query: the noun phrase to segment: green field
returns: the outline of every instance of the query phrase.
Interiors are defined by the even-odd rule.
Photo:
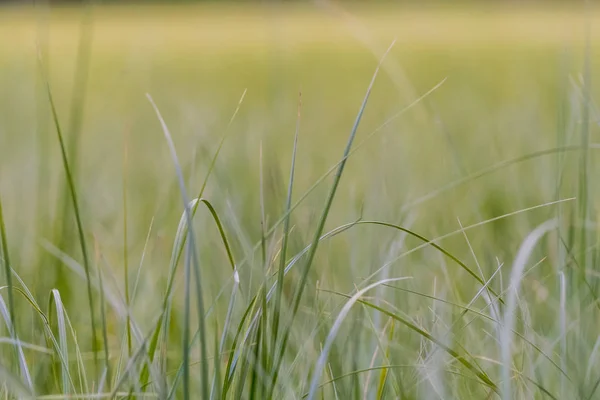
[[[553,8],[336,6],[319,6],[106,6],[89,10],[70,8],[0,8],[0,191],[2,232],[0,290],[0,394],[2,398],[165,398],[490,399],[600,399],[600,259],[598,162],[600,115],[594,99],[600,89],[599,11],[579,8]],[[360,121],[365,94],[379,61],[395,39],[395,43],[383,61]],[[206,202],[185,211],[184,204],[201,193]],[[165,130],[147,95],[151,96],[169,131]],[[290,267],[281,286],[276,278],[283,267]],[[290,173],[294,151],[293,185],[289,204]],[[193,215],[193,230],[185,230],[187,218]],[[355,133],[349,157],[343,152]],[[177,161],[170,152],[169,138],[173,140]]]

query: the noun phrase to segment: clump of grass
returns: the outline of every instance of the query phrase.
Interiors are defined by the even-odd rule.
[[[595,281],[592,212],[592,155],[600,146],[590,142],[591,87],[585,86],[580,143],[574,146],[563,131],[555,147],[533,151],[484,167],[400,201],[386,199],[387,192],[361,192],[378,210],[346,207],[345,184],[352,185],[355,177],[346,175],[351,158],[396,119],[427,100],[446,80],[441,81],[355,144],[383,58],[377,66],[350,131],[341,157],[320,178],[307,184],[302,170],[310,156],[302,153],[304,143],[302,102],[298,100],[295,126],[285,138],[292,140],[284,203],[281,212],[268,207],[269,189],[263,171],[262,141],[258,156],[258,177],[246,166],[247,176],[234,177],[234,190],[249,187],[257,199],[241,199],[250,209],[251,224],[238,221],[235,208],[226,206],[219,183],[209,180],[240,162],[240,155],[223,154],[226,140],[246,96],[245,90],[210,156],[197,196],[189,197],[184,153],[167,125],[168,115],[147,95],[163,134],[173,168],[163,168],[177,182],[179,203],[167,202],[181,217],[158,224],[173,224],[173,233],[161,225],[155,234],[155,214],[149,227],[136,220],[135,183],[131,171],[145,168],[129,161],[129,135],[124,152],[120,205],[124,219],[114,218],[123,248],[117,251],[101,239],[106,222],[94,224],[94,210],[84,206],[90,193],[79,188],[74,177],[72,155],[65,138],[48,76],[44,76],[66,186],[61,195],[75,218],[80,261],[68,254],[70,246],[56,248],[51,240],[68,240],[68,235],[43,241],[41,247],[80,276],[69,280],[74,296],[82,295],[76,286],[83,282],[87,305],[66,301],[58,287],[42,293],[28,286],[32,276],[9,248],[19,237],[9,235],[4,204],[0,203],[0,253],[6,286],[0,287],[0,311],[9,336],[0,338],[0,346],[13,348],[0,354],[0,394],[7,398],[159,398],[163,399],[388,398],[528,398],[595,398],[600,379],[595,372],[600,362]],[[548,160],[555,155],[560,168],[551,198],[525,205],[520,190],[506,191],[521,205],[462,226],[463,215],[455,228],[418,225],[417,212],[439,215],[435,205],[443,204],[444,221],[456,221],[449,198],[462,187],[474,187],[503,171]],[[504,220],[514,236],[492,243],[484,228]],[[565,186],[569,154],[578,157],[576,196]],[[81,131],[83,105],[72,106],[71,132]],[[418,165],[405,162],[393,176],[419,176]],[[90,262],[87,238],[93,234],[98,262]],[[73,99],[85,86],[86,71],[79,71]],[[134,282],[130,261],[136,254],[141,258]],[[171,252],[166,264],[156,255],[165,249],[165,237]],[[390,208],[389,220],[369,215]],[[540,225],[537,217],[550,213],[556,217]],[[323,200],[317,191],[328,183]],[[584,82],[589,85],[589,58]],[[582,302],[585,293],[595,301]],[[473,191],[473,205],[481,193]]]

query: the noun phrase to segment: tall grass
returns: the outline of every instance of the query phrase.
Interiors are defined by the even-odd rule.
[[[518,88],[523,101],[516,108],[502,93],[510,83],[500,69],[491,74],[501,82],[489,84],[488,75],[464,55],[451,70],[435,70],[449,55],[417,62],[435,71],[415,87],[405,88],[397,62],[386,66],[385,57],[400,59],[406,49],[388,48],[377,65],[372,59],[339,54],[328,80],[349,78],[328,97],[316,72],[298,96],[271,88],[267,102],[256,88],[253,55],[246,55],[247,70],[235,69],[249,89],[225,81],[214,85],[226,93],[217,96],[206,80],[208,100],[178,82],[179,61],[154,76],[144,89],[153,96],[111,97],[105,113],[98,113],[95,102],[108,84],[92,57],[92,36],[96,22],[88,8],[77,33],[73,81],[68,91],[52,68],[51,44],[41,42],[39,70],[47,101],[36,105],[35,136],[46,149],[25,161],[39,160],[35,189],[21,163],[20,143],[29,143],[27,137],[0,136],[0,263],[2,271],[0,297],[0,397],[13,399],[133,398],[274,399],[284,398],[381,399],[477,398],[593,399],[598,396],[600,357],[598,286],[597,186],[592,183],[597,172],[596,111],[594,103],[592,33],[582,53],[583,64],[565,62],[558,75],[541,82],[560,86]],[[485,89],[480,92],[463,90],[471,78]],[[551,91],[554,95],[550,113],[542,98]],[[325,54],[315,47],[316,56],[301,66],[306,68]],[[67,129],[63,130],[63,106],[69,111]],[[51,116],[50,130],[42,120]]]

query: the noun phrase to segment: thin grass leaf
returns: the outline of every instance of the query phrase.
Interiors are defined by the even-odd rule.
[[[372,279],[384,269],[388,267],[402,258],[407,256],[430,245],[430,243],[438,242],[471,229],[489,224],[510,217],[542,208],[576,200],[576,197],[571,197],[534,206],[522,209],[495,217],[464,227],[463,228],[437,237],[427,242],[417,246],[403,253],[397,257],[389,261],[362,281],[368,281]]]
[[[584,24],[585,30],[585,39],[583,83],[583,104],[581,130],[581,142],[582,152],[580,160],[578,190],[578,208],[580,221],[587,221],[590,211],[589,206],[590,187],[591,183],[589,178],[590,174],[589,148],[590,144],[590,129],[589,125],[591,96],[591,21],[587,17]],[[583,271],[588,268],[587,256],[588,238],[588,233],[584,223],[582,223],[579,234],[579,261]],[[586,11],[590,12],[589,2],[585,2]],[[585,273],[581,272],[580,278],[585,279]]]
[[[414,107],[441,87],[446,82],[446,77],[418,98],[406,106],[389,118],[377,128],[369,133],[365,138],[358,143],[350,150],[348,154],[343,157],[334,164],[309,187],[290,208],[289,211],[285,212],[271,227],[266,233],[266,239],[270,238],[284,221],[330,174],[339,169],[340,165],[345,162],[357,151],[365,145],[373,136],[381,131],[392,122]],[[247,257],[239,262],[239,268],[246,264],[250,259]],[[257,251],[260,247],[260,241],[253,246],[253,252]]]
[[[120,378],[115,384],[110,397],[111,399],[115,397],[121,387],[125,382],[128,377],[132,374],[133,369],[138,362],[139,359],[143,357],[147,350],[147,344],[149,336],[143,340],[138,349],[128,361],[127,365],[122,374]]]
[[[153,226],[154,222],[154,216],[151,220],[146,237],[140,260],[137,271],[131,298],[132,304],[135,300],[140,279],[142,269],[147,251],[149,241]]]
[[[300,126],[301,108],[302,104],[300,91],[299,95],[296,128],[294,139],[289,180],[287,195],[283,230],[283,234],[279,259],[280,260],[278,274],[275,298],[273,309],[272,348],[276,347],[279,331],[279,326],[283,288],[283,282],[285,271],[287,251],[289,237],[291,213],[291,206],[294,178],[298,140]]]
[[[9,333],[14,344],[13,349],[17,358],[20,370],[22,377],[27,385],[30,392],[35,393],[30,372],[27,363],[27,361],[23,352],[23,348],[20,344],[20,340],[18,338],[15,334],[15,328],[12,324],[10,318],[11,318],[9,309],[7,307],[3,297],[0,294],[0,313],[2,316],[8,329]],[[4,287],[8,289],[8,287]]]
[[[108,338],[106,316],[104,296],[104,290],[101,267],[100,269],[99,263],[97,269],[100,298],[100,312],[103,341],[105,343],[104,350],[105,364],[106,380],[108,383],[108,387],[110,388],[112,379],[111,372],[110,357],[108,345]],[[103,388],[99,384],[99,389]],[[129,316],[129,313],[126,314]]]
[[[321,375],[329,354],[331,348],[341,326],[344,320],[350,311],[352,307],[366,292],[383,284],[408,279],[407,277],[402,277],[398,278],[390,278],[378,281],[364,288],[351,297],[349,299],[339,313],[328,335],[320,355],[313,369],[308,398],[311,400],[315,397]]]
[[[179,261],[179,253],[186,242],[187,230],[187,219],[185,211],[184,211],[180,220],[173,247],[169,270],[170,270],[165,293],[163,299],[162,312],[161,316],[157,322],[151,339],[149,344],[148,357],[152,361],[155,355],[162,328],[163,328],[165,315],[170,306],[175,275]],[[194,208],[200,203],[205,205],[213,219],[221,237],[230,264],[235,276],[239,277],[229,241],[226,235],[221,221],[215,209],[208,200],[202,198],[192,200],[189,204],[189,208]],[[145,385],[148,381],[148,371],[146,365],[142,370],[140,380]]]
[[[0,228],[1,250],[0,254],[3,262],[4,271],[8,289],[8,308],[10,317],[11,331],[11,335],[15,337],[17,336],[17,328],[15,325],[15,315],[14,296],[12,290],[13,286],[12,281],[12,276],[7,237],[3,213],[2,201],[0,197]]]
[[[385,369],[381,370],[379,382],[377,392],[376,398],[379,400],[383,399],[384,393],[385,385],[387,381],[388,373],[389,369]],[[395,323],[391,319],[391,327],[388,334],[388,342],[391,343],[393,339]],[[385,359],[389,361],[390,355],[390,346],[386,347]]]
[[[214,370],[213,381],[211,389],[211,400],[214,398],[218,399],[222,398],[221,385],[221,346],[219,342],[218,335],[214,335],[214,367],[213,365]],[[218,322],[215,318],[215,332],[218,332]],[[224,335],[227,329],[224,328]]]
[[[128,151],[128,146],[127,135],[125,135],[124,142],[123,156],[122,191],[123,215],[123,254],[125,303],[128,310],[131,308],[129,288],[128,237],[128,220],[127,195]],[[126,318],[127,353],[129,358],[131,357],[132,351],[132,339],[129,312]]]
[[[289,337],[292,325],[299,308],[300,302],[317,249],[320,239],[322,233],[340,181],[349,155],[363,114],[366,108],[367,103],[376,78],[382,63],[394,44],[394,40],[380,61],[374,73],[348,139],[342,160],[338,167],[314,235],[304,268],[294,296],[292,310],[289,322],[283,334],[280,347],[276,354],[271,387],[267,399],[271,399],[273,395],[273,390],[277,381],[280,367]]]
[[[87,0],[82,10],[82,15],[79,25],[77,53],[75,62],[74,81],[72,88],[69,115],[69,120],[66,132],[68,140],[66,154],[66,158],[70,160],[71,175],[75,177],[75,171],[79,163],[79,154],[78,150],[81,137],[86,103],[93,37],[93,14],[91,4],[93,0]],[[59,199],[56,204],[57,208],[56,213],[58,221],[63,221],[68,214],[70,205],[70,184],[67,178],[67,182],[61,182],[64,190],[61,190]],[[70,233],[68,225],[56,224],[58,247],[63,249],[68,245]],[[47,69],[42,66],[41,70],[45,77],[49,75]],[[49,82],[46,77],[43,81]]]
[[[407,364],[407,365],[392,364],[390,365],[375,366],[363,369],[354,370],[350,372],[335,377],[331,379],[320,384],[317,389],[320,389],[328,385],[336,382],[345,378],[354,377],[359,374],[366,373],[373,371],[387,370],[394,369],[417,368],[420,366],[416,365]],[[309,397],[309,393],[305,393],[302,397],[303,398]]]
[[[544,234],[557,227],[557,222],[554,218],[540,225],[527,236],[520,248],[515,259],[511,273],[510,280],[510,291],[508,297],[500,339],[502,359],[502,398],[506,400],[512,398],[512,390],[511,385],[510,370],[512,363],[512,334],[516,317],[517,297],[520,281],[528,259],[534,247]]]
[[[553,155],[575,151],[588,151],[592,149],[596,150],[600,149],[600,144],[593,144],[587,145],[587,149],[579,145],[572,145],[547,149],[530,153],[500,162],[464,177],[451,182],[418,198],[413,201],[408,203],[402,207],[401,211],[405,212],[435,198],[444,193],[497,171],[510,166],[541,157],[549,155]]]
[[[63,360],[61,373],[62,381],[62,386],[61,391],[65,396],[69,396],[72,391],[72,380],[68,366],[69,366],[69,353],[68,349],[67,336],[64,307],[58,290],[53,289],[51,293],[49,308],[49,314],[50,316],[51,303],[54,302],[56,311],[57,319],[58,334],[60,349],[59,350]]]
[[[485,286],[486,282],[470,268],[456,257],[446,250],[432,241],[416,233],[409,229],[393,224],[380,221],[358,221],[355,225],[365,224],[369,224],[383,226],[392,228],[406,233],[424,242],[437,250],[449,258],[457,264],[462,268],[482,285]],[[500,302],[505,303],[502,299],[493,289],[489,289],[494,296],[498,297]]]
[[[473,373],[484,384],[496,392],[498,392],[498,389],[496,385],[485,372],[474,366],[467,358],[473,358],[470,354],[466,353],[466,357],[460,354],[456,351],[447,346],[428,332],[412,323],[404,318],[366,300],[358,299],[356,301],[382,313],[401,323],[413,331],[417,333],[426,339],[434,343]],[[351,296],[330,290],[331,293],[350,299],[353,297]]]
[[[87,284],[88,302],[90,313],[90,317],[92,336],[92,350],[94,354],[94,362],[97,369],[98,365],[96,329],[95,322],[95,315],[91,283],[91,275],[90,266],[86,243],[76,190],[68,159],[60,123],[53,98],[48,78],[44,77],[46,87],[54,124],[56,131],[60,147],[63,166],[66,176],[73,209],[75,215],[80,245],[86,277]],[[107,347],[107,342],[103,344]]]
[[[197,253],[195,236],[192,223],[192,215],[182,173],[172,138],[167,126],[158,108],[149,94],[146,95],[152,105],[162,127],[165,138],[166,138],[176,171],[179,182],[187,223],[187,250],[189,259],[187,264],[186,281],[186,306],[183,349],[185,366],[184,367],[184,399],[189,399],[189,385],[186,389],[186,380],[189,380],[189,368],[187,360],[189,356],[187,347],[189,340],[189,306],[190,294],[187,287],[191,278],[190,274],[191,264],[194,266],[194,281],[196,288],[197,309],[199,324],[200,335],[199,339],[201,355],[205,358],[207,357],[206,333],[204,315],[204,303],[201,282],[201,275]],[[201,378],[201,390],[202,398],[208,399],[209,395],[208,364],[204,362],[200,364]]]
[[[250,302],[243,315],[241,319],[236,332],[232,343],[231,352],[232,353],[228,360],[226,368],[226,373],[224,378],[223,387],[223,398],[226,398],[228,392],[230,388],[233,381],[234,374],[237,367],[239,356],[237,358],[235,352],[238,351],[238,341],[243,330],[246,320],[251,313],[255,310],[256,298],[255,296]]]
[[[22,378],[24,379],[31,393],[35,393],[32,381],[23,352],[22,348],[19,344],[18,335],[18,329],[16,325],[15,314],[15,310],[11,266],[6,229],[3,214],[2,201],[0,197],[0,255],[3,262],[5,277],[8,289],[8,319],[6,321],[11,337],[15,342],[14,350],[17,357]]]

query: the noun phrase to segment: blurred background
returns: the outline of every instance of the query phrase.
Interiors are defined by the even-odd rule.
[[[190,197],[198,193],[223,135],[228,135],[204,194],[214,203],[232,243],[245,289],[252,293],[261,281],[263,266],[255,245],[261,241],[261,218],[271,228],[283,214],[296,123],[300,112],[298,152],[294,200],[298,200],[324,173],[338,162],[376,66],[388,47],[395,42],[379,73],[356,138],[361,145],[348,164],[325,230],[363,218],[406,224],[427,237],[435,237],[487,219],[566,198],[578,197],[559,210],[557,206],[543,207],[479,228],[468,244],[462,234],[443,241],[454,254],[473,263],[473,254],[487,277],[503,262],[510,264],[523,238],[538,224],[557,213],[577,217],[595,229],[598,186],[594,184],[594,150],[584,166],[588,176],[582,186],[580,151],[537,153],[545,150],[594,142],[599,118],[594,100],[600,81],[593,77],[600,66],[597,23],[600,15],[593,5],[577,1],[533,2],[507,1],[415,2],[268,1],[208,2],[89,2],[73,1],[3,1],[0,10],[0,187],[13,266],[37,297],[47,299],[50,288],[59,288],[74,325],[87,329],[88,313],[78,312],[86,295],[77,234],[46,88],[50,86],[79,195],[82,218],[94,266],[105,271],[107,284],[117,298],[124,293],[122,276],[124,262],[135,272],[145,254],[137,292],[145,298],[132,303],[143,327],[152,324],[148,315],[159,309],[182,205],[173,163],[160,124],[146,95],[151,94],[172,134]],[[316,301],[315,284],[344,292],[402,253],[398,232],[362,227],[324,245],[311,277],[310,301]],[[468,298],[477,290],[458,267],[448,273],[437,252],[414,252],[393,265],[395,273],[412,272],[411,289],[429,293],[435,280],[451,299]],[[200,259],[205,273],[207,302],[224,314],[228,300],[216,297],[232,278],[215,224],[204,214],[198,218]],[[546,276],[557,268],[560,251],[550,243],[543,254],[551,258],[525,286],[537,308],[531,324],[545,330],[554,325],[557,300],[546,293],[557,285]],[[331,180],[327,178],[292,213],[291,256],[310,242]],[[122,330],[117,315],[110,316],[109,341],[117,347]],[[598,250],[595,236],[583,244],[591,270]],[[417,314],[428,311],[422,300],[406,300],[403,304]],[[180,340],[180,307],[174,310],[172,340]],[[579,351],[586,353],[589,342],[579,339]],[[279,233],[268,241],[274,250],[279,244]],[[554,374],[542,374],[551,385]],[[19,308],[27,310],[24,300],[18,299]],[[318,352],[318,342],[306,354]]]

